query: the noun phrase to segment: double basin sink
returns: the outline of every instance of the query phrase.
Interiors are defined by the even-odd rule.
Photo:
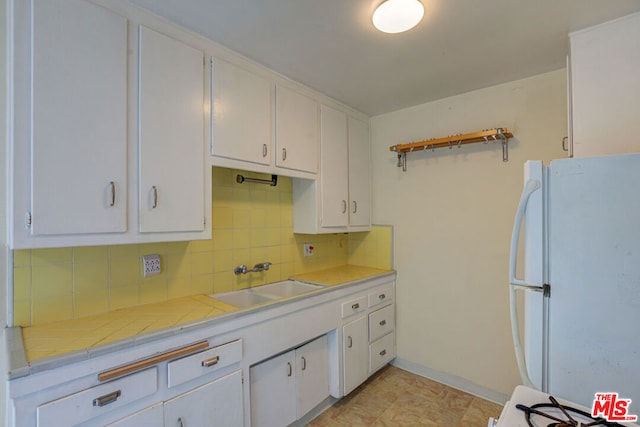
[[[212,294],[210,297],[238,308],[246,308],[315,291],[323,287],[320,285],[315,285],[292,280],[287,280],[241,290],[218,294]]]

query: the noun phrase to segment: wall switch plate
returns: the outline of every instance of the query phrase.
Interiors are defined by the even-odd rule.
[[[305,243],[304,246],[304,255],[305,257],[309,256],[313,256],[315,247],[313,243]]]
[[[141,258],[143,258],[143,269],[144,277],[152,276],[155,275],[160,274],[161,270],[160,257],[158,254],[151,254],[149,255],[145,255]]]

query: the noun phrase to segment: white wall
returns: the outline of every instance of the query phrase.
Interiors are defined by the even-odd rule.
[[[0,423],[4,424],[5,420],[6,385],[7,364],[4,331],[6,323],[6,312],[7,257],[6,196],[6,138],[7,120],[6,122],[7,104],[6,67],[7,66],[6,55],[6,33],[7,29],[6,20],[6,0],[0,0],[0,40],[0,123],[2,123],[0,134],[0,174]]]
[[[564,157],[560,142],[567,133],[566,71],[564,69],[374,117],[371,121],[373,176],[373,223],[394,224],[395,264],[397,271],[397,348],[400,361],[451,384],[492,397],[510,394],[516,384],[520,383],[512,345],[508,312],[508,256],[512,224],[522,185],[523,163],[529,159],[548,159]],[[509,142],[509,162],[502,163],[501,143],[474,144],[456,148],[408,154],[408,170],[404,173],[396,165],[396,156],[388,150],[390,145],[477,131],[504,126],[515,135]]]

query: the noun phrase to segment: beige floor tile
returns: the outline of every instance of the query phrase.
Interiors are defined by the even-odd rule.
[[[347,396],[313,420],[309,425],[313,427],[341,427],[346,426],[389,427],[421,426],[434,427],[485,427],[490,416],[496,417],[500,414],[501,406],[431,380],[427,379],[392,366],[387,366]]]

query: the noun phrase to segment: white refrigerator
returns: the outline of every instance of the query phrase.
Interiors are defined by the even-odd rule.
[[[518,363],[523,383],[564,399],[576,402],[590,408],[596,392],[617,392],[621,398],[633,399],[630,408],[633,413],[640,414],[640,153],[636,154],[554,160],[548,166],[539,161],[530,161],[525,164],[525,185],[516,216],[511,243],[510,286],[512,330]],[[516,302],[519,291],[524,292],[524,314],[519,318]],[[519,246],[524,266],[521,273],[517,268]],[[521,343],[520,328],[525,332]],[[520,233],[525,240],[519,245]],[[521,328],[518,318],[524,320]]]

